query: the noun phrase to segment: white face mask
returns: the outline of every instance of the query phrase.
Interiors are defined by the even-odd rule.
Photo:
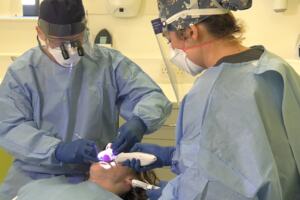
[[[202,71],[204,70],[204,68],[198,65],[197,65],[190,60],[187,56],[187,55],[183,50],[179,49],[173,49],[170,45],[170,51],[171,55],[170,56],[170,61],[181,69],[185,71],[193,76],[197,75],[198,74]]]
[[[69,55],[69,59],[64,60],[61,49],[58,47],[53,49],[49,47],[48,48],[49,53],[53,56],[57,63],[64,67],[68,68],[75,67],[73,66],[77,65],[81,58],[82,57],[78,55],[77,48],[72,48],[71,46],[67,46],[66,49],[68,51]]]

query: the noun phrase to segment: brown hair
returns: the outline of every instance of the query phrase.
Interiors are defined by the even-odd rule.
[[[120,197],[123,199],[126,200],[147,200],[148,198],[144,189],[138,188],[132,188],[130,191]],[[138,180],[140,180],[144,182],[146,182],[153,185],[158,185],[159,181],[159,180],[155,173],[151,170],[152,171],[148,171],[141,173],[137,173],[136,175]]]
[[[209,33],[216,38],[221,39],[221,38],[225,39],[241,41],[243,40],[244,27],[242,23],[235,18],[232,13],[226,13],[228,14],[220,15],[215,15],[209,16],[205,19],[198,24],[200,24],[204,25]],[[176,34],[179,38],[184,39],[185,37],[185,30],[179,30],[175,32],[177,33]]]
[[[244,28],[242,24],[234,17],[232,13],[227,13],[229,14],[219,15],[214,15],[209,17],[205,19],[202,23],[207,29],[210,34],[215,37],[218,38],[232,39],[236,39],[241,41],[243,38]]]

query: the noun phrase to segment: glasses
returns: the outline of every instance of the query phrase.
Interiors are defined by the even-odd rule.
[[[46,40],[48,42],[46,42],[49,46],[49,47],[53,49],[58,48],[61,50],[63,58],[65,59],[69,59],[70,57],[68,50],[68,49],[72,48],[77,50],[79,56],[83,56],[84,54],[84,50],[82,46],[82,44],[88,39],[84,39],[84,37],[83,33],[80,34],[74,37],[67,38],[63,38],[47,37]]]
[[[65,38],[48,37],[47,36],[47,41],[48,45],[52,48],[57,48],[63,45],[65,46],[69,46],[76,47],[77,44],[80,43],[82,44],[86,42],[87,41],[84,41],[88,39],[84,38],[83,33],[82,33],[78,35],[73,37]]]

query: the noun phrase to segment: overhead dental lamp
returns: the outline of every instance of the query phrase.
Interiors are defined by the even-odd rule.
[[[135,17],[138,13],[140,9],[141,3],[142,0],[106,0],[106,3],[109,13],[116,17],[124,18]]]

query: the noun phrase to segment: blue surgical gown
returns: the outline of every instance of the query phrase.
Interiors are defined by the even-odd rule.
[[[1,190],[3,194],[15,193],[19,187],[33,179],[43,178],[55,174],[81,174],[89,170],[80,165],[61,164],[54,157],[55,148],[61,141],[70,141],[82,138],[94,140],[100,149],[115,138],[117,134],[119,114],[126,119],[136,116],[140,117],[147,127],[147,134],[157,130],[164,122],[171,111],[171,104],[157,85],[134,63],[116,50],[95,46],[93,54],[86,54],[74,68],[64,68],[54,63],[37,47],[28,51],[17,59],[9,68],[0,87],[0,145],[15,157],[15,161]]]
[[[86,181],[76,184],[70,184],[66,178],[62,176],[57,177],[53,177],[53,178],[37,180],[27,184],[20,189],[17,195],[17,200],[60,200],[58,199],[65,200],[121,200],[120,197],[108,191],[96,184],[90,181]]]
[[[300,180],[299,176],[300,158],[300,78],[292,68],[282,59],[263,49],[263,53],[258,60],[241,63],[223,63],[207,70],[197,79],[193,87],[185,97],[182,103],[177,123],[176,148],[172,162],[172,170],[179,175],[169,182],[163,191],[160,200],[287,200],[300,200]]]

